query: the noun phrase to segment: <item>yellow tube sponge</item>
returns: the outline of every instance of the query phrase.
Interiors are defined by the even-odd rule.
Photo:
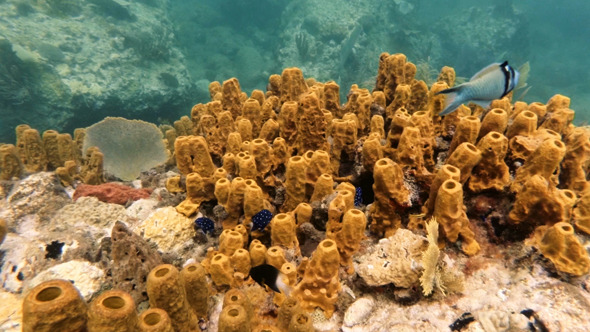
[[[234,230],[226,229],[220,234],[219,240],[219,252],[227,256],[231,256],[235,251],[244,247],[244,239],[242,235],[238,232]]]
[[[279,133],[279,125],[278,123],[275,119],[271,118],[264,122],[264,123],[260,131],[259,137],[258,138],[262,139],[269,143],[272,143],[275,138],[278,137]]]
[[[51,280],[42,283],[30,290],[25,297],[22,303],[22,332],[43,332],[66,331],[86,331],[87,307],[85,302],[76,288],[68,280]]]
[[[561,163],[561,169],[559,177],[561,186],[572,190],[580,194],[590,187],[589,183],[586,179],[590,163],[590,131],[585,127],[576,127],[569,135],[565,137],[566,149],[565,155],[563,160]]]
[[[144,332],[174,332],[170,318],[167,313],[163,310],[158,308],[151,308],[142,312],[139,318],[139,331]]]
[[[469,183],[469,187],[472,191],[477,192],[489,189],[493,189],[501,191],[509,184],[510,178],[509,169],[504,160],[508,147],[508,139],[503,135],[495,131],[491,131],[478,142],[477,149],[482,152],[482,157],[479,163],[473,168]]]
[[[272,158],[273,170],[276,170],[280,166],[286,165],[290,157],[289,150],[287,145],[286,140],[281,137],[277,137],[273,142],[272,151]]]
[[[370,134],[368,138],[364,141],[361,153],[363,166],[367,171],[372,172],[374,165],[378,160],[383,158],[383,152],[381,144],[381,139],[379,135]]]
[[[327,196],[333,193],[333,187],[334,181],[331,175],[324,173],[318,177],[315,185],[313,193],[310,199],[310,203],[311,202],[319,201],[323,199]]]
[[[342,117],[343,114],[339,114],[340,110],[340,102],[339,85],[333,81],[329,81],[324,84],[323,89],[323,102],[324,108],[333,114],[337,117]]]
[[[230,286],[234,284],[234,270],[231,265],[229,257],[221,253],[218,253],[210,260],[209,273],[214,284],[218,286],[228,285]]]
[[[481,138],[488,134],[489,132],[493,131],[497,132],[501,134],[506,130],[508,122],[508,113],[503,109],[499,108],[495,108],[491,110],[484,116],[479,133],[479,138]]]
[[[470,143],[466,142],[460,145],[449,157],[445,163],[456,167],[460,170],[460,182],[463,184],[468,180],[471,175],[473,168],[480,162],[482,155],[480,150],[474,145]]]
[[[301,96],[299,100],[299,113],[297,121],[297,137],[295,145],[299,153],[309,150],[328,150],[329,148],[326,138],[327,123],[324,115],[320,108],[319,99],[316,93],[306,93]]]
[[[261,112],[261,105],[259,101],[253,98],[249,98],[243,103],[242,108],[242,117],[250,122],[252,127],[251,132],[253,137],[258,137],[262,125]]]
[[[222,107],[224,111],[230,111],[234,120],[241,115],[242,111],[241,89],[237,78],[231,78],[223,82],[221,89],[222,96],[221,97]]]
[[[338,171],[340,167],[340,161],[344,154],[349,157],[347,159],[352,159],[355,154],[355,149],[357,141],[357,126],[354,120],[333,119],[331,126],[331,135],[333,140],[332,147],[330,150],[330,158],[334,175],[338,175]]]
[[[285,178],[285,201],[281,207],[281,212],[287,212],[293,210],[300,203],[305,201],[306,187],[306,176],[305,172],[307,167],[307,164],[304,158],[300,156],[292,156],[289,160],[286,166]]]
[[[15,177],[18,178],[22,175],[22,167],[20,159],[17,150],[15,146],[11,144],[2,144],[0,147],[0,180],[9,180]]]
[[[284,213],[279,213],[273,217],[270,223],[271,231],[271,237],[272,245],[275,246],[279,245],[286,248],[299,250],[299,243],[296,234],[296,224],[294,218],[290,214]]]
[[[341,228],[338,232],[334,234],[332,239],[336,242],[340,256],[341,261],[341,265],[347,267],[347,271],[350,275],[354,272],[354,268],[352,264],[352,255],[359,250],[361,241],[365,238],[364,233],[367,221],[365,214],[361,211],[357,209],[349,209],[344,215]]]
[[[224,307],[219,317],[219,323],[218,332],[251,332],[251,324],[246,311],[244,307],[240,305],[232,304]]]
[[[577,202],[574,210],[573,211],[573,221],[575,222],[576,228],[587,234],[590,234],[590,190],[586,190],[581,196]]]
[[[370,228],[372,232],[388,237],[394,233],[401,225],[401,218],[396,211],[402,208],[410,206],[409,190],[405,187],[403,173],[401,167],[388,158],[382,158],[375,165],[373,174],[374,178],[373,190],[375,195],[375,200],[370,209],[370,213],[372,220]]]
[[[279,246],[275,246],[268,248],[268,249],[265,254],[265,259],[267,264],[271,265],[280,270],[283,264],[287,262],[285,256],[284,250]]]
[[[384,120],[383,116],[379,115],[374,115],[371,117],[370,128],[370,134],[375,133],[379,139],[381,139],[385,138],[384,125]]]
[[[248,153],[244,152],[240,152],[237,156],[237,175],[242,178],[247,179],[256,179],[259,174],[256,168],[256,162],[253,156]]]
[[[188,136],[181,136],[176,139],[174,144],[175,148],[177,166],[182,174],[188,174],[194,172],[198,173],[203,177],[209,176],[215,171],[215,166],[212,161],[207,143],[204,137],[190,135]]]
[[[517,195],[512,208],[508,216],[508,220],[513,223],[527,223],[532,225],[547,224],[552,224],[563,221],[566,222],[570,219],[572,209],[576,199],[575,194],[569,190],[560,190],[553,184],[542,176],[537,174],[528,178]]]
[[[147,280],[147,290],[150,306],[154,308],[159,308],[165,310],[171,318],[172,324],[176,331],[191,331],[198,328],[198,320],[195,314],[192,310],[186,298],[186,293],[180,281],[180,273],[173,265],[167,264],[163,264],[156,267],[150,271]]]
[[[208,304],[210,292],[209,291],[209,284],[207,280],[206,271],[200,263],[192,263],[187,265],[181,270],[180,275],[181,283],[186,292],[187,300],[195,314],[200,318],[207,318]]]
[[[88,312],[88,319],[87,326],[88,332],[100,332],[135,331],[138,326],[138,317],[136,311],[136,305],[131,296],[127,293],[121,290],[109,290],[102,293],[91,302]]]
[[[296,67],[293,67],[284,69],[281,75],[280,94],[280,101],[282,104],[286,102],[291,101],[298,102],[300,95],[308,91],[308,87],[304,79],[302,71]]]
[[[416,171],[417,174],[423,174],[428,173],[425,168],[423,145],[422,138],[418,127],[406,126],[403,131],[396,151],[396,160],[403,168],[410,168]]]
[[[309,314],[303,312],[299,312],[292,316],[291,321],[289,325],[288,332],[314,332],[316,331],[313,325],[313,321]]]
[[[553,130],[561,134],[567,135],[570,131],[569,126],[572,122],[574,118],[575,112],[568,108],[559,108],[552,112],[548,112],[547,118],[543,122],[540,127],[548,129]]]
[[[272,166],[271,157],[271,148],[268,142],[263,139],[254,139],[251,143],[251,153],[255,160],[256,168],[258,172],[258,176],[263,177],[269,172]]]
[[[311,220],[313,209],[311,205],[307,203],[300,203],[293,212],[295,219],[297,227]]]
[[[530,136],[536,131],[537,127],[537,121],[538,119],[536,114],[532,112],[528,111],[523,111],[516,116],[509,127],[506,132],[506,136],[510,139],[518,135],[521,136]]]
[[[430,192],[429,196],[427,200],[422,208],[422,213],[425,213],[427,215],[432,215],[435,206],[436,198],[439,189],[442,184],[447,180],[451,179],[456,181],[460,181],[460,171],[457,167],[450,165],[443,165],[438,171],[435,175],[434,179],[430,186]]]
[[[566,147],[564,143],[558,139],[547,139],[540,144],[535,150],[526,160],[523,165],[517,170],[510,189],[512,191],[518,193],[526,181],[534,175],[540,175],[552,183],[557,184],[558,182],[557,176],[554,174],[565,155]]]
[[[214,191],[208,189],[213,188],[211,181],[211,178],[203,178],[199,173],[191,173],[186,176],[186,188],[187,194],[186,199],[177,206],[176,205],[176,210],[188,217],[192,215],[196,212],[203,201],[214,199]]]
[[[255,239],[250,244],[249,250],[250,256],[251,266],[253,267],[264,264],[266,261],[266,256],[267,248],[259,240]]]
[[[21,135],[17,135],[17,148],[19,152],[23,166],[26,172],[35,172],[44,171],[46,168],[48,163],[41,138],[37,130],[29,128],[24,130]]]
[[[249,252],[247,250],[240,248],[233,253],[230,258],[230,262],[235,271],[240,273],[244,275],[244,276],[248,276],[249,272],[251,268],[251,261]]]
[[[433,217],[442,225],[445,236],[451,242],[456,242],[460,235],[462,240],[462,251],[469,256],[474,255],[478,252],[480,248],[479,244],[475,240],[475,235],[471,229],[469,219],[467,218],[465,206],[463,204],[463,190],[461,185],[458,181],[450,179],[444,182],[440,187],[437,194]]]
[[[225,208],[228,213],[228,217],[222,221],[222,225],[224,229],[232,228],[236,226],[240,217],[243,213],[244,195],[247,187],[246,180],[240,177],[236,177],[231,181],[230,192],[228,197],[227,204]]]
[[[343,216],[346,212],[354,207],[354,194],[347,190],[338,190],[338,193],[334,199],[330,203],[328,207],[328,219],[326,223],[326,234],[328,238],[332,238],[334,234],[340,230],[342,226],[341,220]]]
[[[323,310],[326,317],[331,317],[335,309],[334,306],[338,298],[338,294],[341,288],[338,273],[340,262],[340,257],[336,243],[332,240],[326,239],[319,243],[316,250],[313,254],[311,259],[307,265],[302,280],[298,283],[293,292],[293,296],[299,300],[302,308],[310,312],[319,306]]]
[[[557,270],[577,276],[581,276],[589,272],[590,266],[590,259],[585,249],[575,235],[572,225],[566,222],[559,222],[552,226],[541,226],[536,229],[533,240],[536,247],[538,247],[542,254],[553,262]]]
[[[468,143],[475,144],[478,137],[481,126],[481,123],[479,118],[475,116],[467,116],[459,119],[459,123],[457,125],[456,130],[451,143],[448,153],[451,155],[459,145],[466,142]]]
[[[321,150],[316,150],[312,152],[312,156],[306,169],[306,183],[313,188],[315,186],[318,179],[322,174],[332,174],[331,164],[328,152]]]

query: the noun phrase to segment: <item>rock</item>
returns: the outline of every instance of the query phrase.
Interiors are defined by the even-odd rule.
[[[154,212],[156,207],[160,203],[154,199],[139,199],[134,202],[129,206],[127,208],[127,214],[131,217],[140,220],[145,220],[150,214]]]
[[[136,304],[140,303],[147,300],[146,285],[147,276],[152,269],[163,262],[158,252],[150,247],[150,245],[140,236],[130,231],[124,223],[120,222],[116,222],[112,230],[111,237],[111,251],[110,255],[112,260],[108,266],[106,266],[107,275],[110,275],[113,288],[124,290],[132,296]]]
[[[125,2],[110,0],[94,0],[75,2],[28,2],[27,15],[22,15],[14,9],[24,7],[24,3],[17,5],[11,2],[0,1],[0,20],[11,20],[12,29],[3,30],[0,47],[4,63],[0,67],[0,75],[12,87],[0,101],[0,108],[4,109],[0,134],[0,141],[8,142],[14,139],[14,126],[24,122],[41,131],[48,129],[71,132],[77,127],[86,126],[101,119],[108,110],[116,109],[132,118],[151,118],[165,116],[175,119],[185,112],[186,106],[193,95],[193,84],[187,70],[186,61],[180,50],[175,44],[174,28],[167,17],[167,2],[159,0],[149,1]],[[143,70],[137,70],[138,63],[142,66]]]
[[[38,172],[27,177],[15,184],[6,199],[10,209],[0,214],[5,216],[6,220],[14,227],[18,224],[23,216],[30,214],[34,214],[38,216],[42,222],[47,220],[53,216],[61,207],[71,202],[71,200],[60,183],[58,178],[54,173],[46,172]],[[13,225],[11,219],[15,222]]]
[[[0,284],[4,290],[16,293],[22,291],[23,285],[23,281],[34,277],[36,271],[35,267],[38,266],[37,262],[45,262],[45,247],[42,242],[34,238],[27,238],[14,233],[10,233],[2,245],[2,250],[4,254],[0,268]]]
[[[0,321],[0,330],[7,332],[20,332],[21,328],[20,326],[22,318],[22,302],[17,295],[4,291],[0,291],[0,303],[3,303],[0,306],[0,317],[3,317]]]
[[[374,300],[370,297],[362,297],[354,302],[346,311],[344,317],[344,324],[348,327],[352,327],[359,324],[363,323],[365,319],[369,316],[374,306]]]
[[[149,216],[146,220],[141,223],[135,231],[143,235],[143,237],[154,242],[158,245],[159,249],[165,252],[178,252],[189,244],[193,243],[192,239],[196,233],[193,224],[193,220],[177,212],[174,207],[164,207],[157,210]]]
[[[76,200],[81,197],[85,197],[90,196],[98,198],[102,202],[124,205],[131,201],[135,201],[144,198],[149,198],[152,191],[151,189],[137,189],[116,183],[104,183],[106,184],[94,185],[90,185],[82,184],[77,187],[74,193],[73,199]]]
[[[89,301],[94,294],[100,289],[104,282],[104,274],[103,270],[87,261],[73,260],[68,262],[57,265],[39,273],[26,285],[25,293],[29,290],[43,282],[55,279],[62,279],[71,281],[86,301]]]
[[[81,197],[72,204],[67,205],[58,211],[56,215],[51,221],[49,225],[48,230],[55,232],[71,230],[74,226],[86,229],[93,233],[93,237],[97,243],[103,237],[109,235],[111,229],[116,221],[121,221],[130,224],[135,224],[135,219],[128,216],[125,208],[120,205],[114,204],[104,203],[93,197]]]
[[[422,252],[427,248],[427,241],[424,237],[417,235],[406,229],[398,229],[394,235],[388,238],[380,240],[373,252],[357,259],[362,263],[358,264],[357,272],[369,286],[381,286],[392,283],[397,287],[409,288],[418,284],[420,275],[422,270],[421,266]]]

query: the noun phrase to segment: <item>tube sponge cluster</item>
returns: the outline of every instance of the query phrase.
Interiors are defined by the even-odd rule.
[[[569,98],[557,94],[545,104],[513,102],[510,95],[492,102],[490,110],[474,105],[463,105],[444,118],[439,116],[445,97],[436,93],[456,84],[453,68],[444,67],[432,87],[415,78],[416,66],[402,54],[381,54],[374,91],[352,85],[343,105],[339,96],[340,87],[334,82],[321,82],[305,77],[299,68],[286,68],[281,75],[271,75],[266,93],[257,89],[248,96],[235,78],[209,84],[210,102],[197,104],[172,126],[161,126],[150,141],[161,143],[168,150],[156,158],[179,175],[167,179],[166,189],[178,197],[176,211],[188,218],[206,218],[210,222],[203,237],[210,243],[205,255],[180,270],[174,265],[160,265],[151,271],[146,284],[151,310],[138,317],[121,315],[121,321],[185,331],[197,328],[199,318],[209,318],[209,296],[214,292],[225,294],[219,320],[219,331],[248,331],[280,325],[282,330],[311,331],[310,313],[320,309],[328,318],[339,309],[339,298],[343,285],[353,288],[355,273],[369,281],[365,287],[393,284],[402,288],[422,287],[423,294],[442,292],[442,258],[447,250],[459,255],[474,256],[498,243],[527,240],[561,272],[573,275],[587,274],[590,259],[577,238],[576,231],[589,233],[590,187],[587,180],[590,169],[590,130],[572,125],[574,112],[569,107]],[[49,132],[45,146],[38,134],[22,126],[18,146],[0,146],[2,173],[12,177],[53,167],[67,167],[59,142],[69,141]],[[406,253],[406,260],[384,263],[381,276],[371,276],[370,267],[359,263],[357,254],[378,241],[392,253]],[[249,276],[252,268],[265,264],[276,268],[280,282],[290,291],[275,294],[269,285],[260,287]],[[95,321],[101,327],[100,310],[91,305]],[[413,266],[417,260],[428,261],[428,267]],[[133,147],[144,155],[154,148]],[[105,301],[116,306],[119,300]]]

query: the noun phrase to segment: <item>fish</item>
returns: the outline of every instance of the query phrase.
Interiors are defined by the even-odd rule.
[[[494,63],[484,68],[477,73],[467,82],[451,88],[440,91],[435,95],[446,94],[445,107],[439,116],[443,116],[453,112],[462,104],[470,101],[485,108],[488,108],[492,100],[499,99],[503,97],[513,90],[518,85],[519,77],[519,72],[509,65],[507,61],[501,63]]]
[[[362,205],[362,191],[361,187],[356,187],[355,192],[354,202],[354,206],[358,207]]]
[[[254,231],[258,230],[263,231],[265,228],[270,222],[273,217],[272,213],[268,210],[267,209],[263,209],[257,213],[252,217],[251,230],[252,231]]]
[[[195,227],[200,229],[206,234],[212,234],[215,229],[215,224],[213,220],[209,218],[205,217],[200,213],[199,213],[195,221]]]
[[[285,274],[273,266],[268,264],[263,264],[252,268],[250,271],[250,277],[260,285],[263,287],[267,286],[273,291],[278,293],[282,293],[288,297],[291,292],[291,287],[284,282]]]

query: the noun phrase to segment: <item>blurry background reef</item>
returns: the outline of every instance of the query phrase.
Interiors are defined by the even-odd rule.
[[[301,68],[305,75],[323,81],[334,80],[343,88],[355,83],[364,88],[372,88],[379,54],[386,49],[404,52],[420,69],[418,75],[429,84],[434,82],[438,69],[445,65],[453,66],[460,77],[470,75],[489,63],[508,59],[517,67],[527,61],[531,63],[530,89],[524,98],[527,102],[547,100],[556,93],[571,96],[578,122],[590,120],[586,107],[590,98],[587,91],[589,66],[583,49],[589,33],[584,14],[590,10],[584,2],[540,5],[533,1],[496,0],[485,5],[465,0],[440,5],[427,1],[350,1],[346,0],[260,1],[207,0],[197,1],[144,0],[138,1],[108,0],[0,0],[0,142],[14,142],[14,126],[25,123],[41,131],[49,129],[72,133],[74,128],[89,126],[107,116],[120,116],[158,123],[171,122],[180,117],[195,101],[207,99],[209,82],[238,77],[243,91],[264,90],[268,76],[292,65]]]

